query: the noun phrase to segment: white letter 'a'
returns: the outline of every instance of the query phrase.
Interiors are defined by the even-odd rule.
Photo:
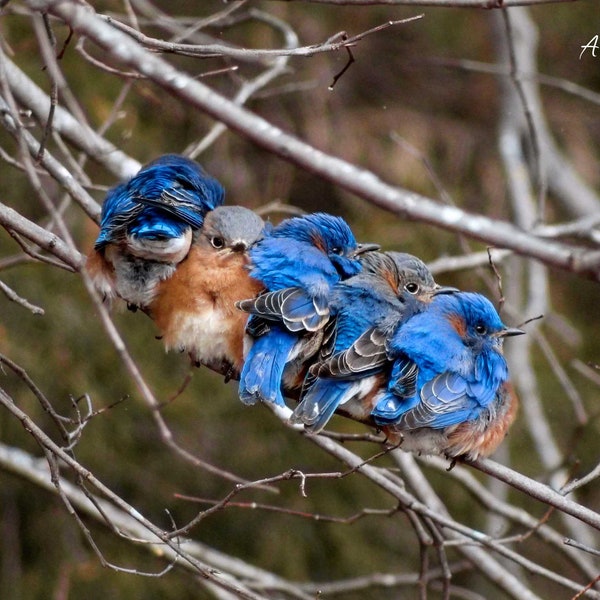
[[[582,46],[581,45],[582,50],[579,57],[580,61],[582,56],[586,50],[591,49],[592,51],[592,55],[595,59],[596,55],[596,50],[598,47],[598,42],[599,36],[597,33],[586,45]]]

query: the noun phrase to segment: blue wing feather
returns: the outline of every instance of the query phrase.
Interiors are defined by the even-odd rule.
[[[187,223],[169,218],[157,211],[145,211],[128,227],[128,234],[140,238],[151,240],[162,240],[175,238],[183,235],[188,227]]]
[[[124,241],[127,235],[153,240],[161,240],[179,237],[190,227],[196,230],[202,226],[205,214],[223,203],[224,191],[220,183],[203,171],[200,165],[184,157],[176,155],[166,155],[147,165],[128,181],[118,185],[109,191],[103,205],[101,219],[101,229],[94,248],[99,251],[108,243]]]

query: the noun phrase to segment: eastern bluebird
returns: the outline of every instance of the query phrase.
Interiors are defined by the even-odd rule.
[[[204,364],[219,370],[229,369],[228,375],[238,375],[243,363],[243,338],[248,315],[236,308],[235,301],[257,296],[264,286],[251,277],[246,267],[249,259],[247,252],[256,241],[262,237],[265,224],[261,218],[249,209],[239,206],[217,207],[207,214],[202,227],[186,258],[179,263],[172,277],[158,283],[155,295],[147,311],[160,330],[165,348],[188,352],[193,362],[199,365]]]
[[[403,449],[428,454],[444,454],[449,457],[465,456],[472,459],[491,454],[502,441],[516,414],[518,402],[510,384],[507,365],[503,355],[503,338],[523,334],[523,330],[506,327],[490,301],[480,294],[463,292],[453,294],[436,296],[426,310],[401,325],[390,339],[388,355],[394,364],[388,386],[380,394],[373,412],[374,421],[382,426],[392,441],[401,441]]]
[[[87,262],[87,269],[97,290],[109,301],[118,296],[125,300],[131,308],[147,306],[151,300],[158,282],[171,276],[176,266],[188,253],[195,233],[202,225],[205,214],[223,203],[224,191],[219,182],[206,174],[198,164],[182,156],[169,154],[162,156],[144,167],[131,179],[112,188],[108,193],[102,207],[100,232]]]
[[[310,367],[302,392],[301,401],[291,417],[292,421],[302,423],[313,433],[320,432],[337,409],[358,420],[368,420],[372,409],[371,398],[385,381],[389,364],[384,342],[398,324],[424,308],[435,293],[449,289],[438,286],[424,263],[419,259],[409,254],[394,252],[370,252],[361,258],[363,269],[361,273],[335,285],[331,294],[332,331],[323,345],[316,363]]]
[[[253,315],[248,322],[248,331],[252,339],[240,378],[239,396],[244,403],[253,405],[258,399],[284,406],[281,385],[287,363],[306,359],[318,350],[319,341],[314,332],[321,332],[329,317],[330,292],[335,283],[358,273],[361,267],[357,257],[362,253],[379,247],[372,244],[359,245],[344,219],[323,213],[317,213],[284,220],[250,250],[251,275],[265,285],[266,292],[255,299],[239,302],[238,307]]]

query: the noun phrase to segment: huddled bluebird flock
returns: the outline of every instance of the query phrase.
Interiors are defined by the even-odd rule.
[[[204,364],[239,380],[239,398],[246,404],[263,402],[286,406],[286,396],[299,400],[289,419],[314,433],[321,431],[335,412],[372,425],[386,433],[388,441],[418,453],[474,458],[491,454],[498,447],[515,418],[518,402],[512,388],[502,348],[504,338],[524,332],[504,324],[491,302],[482,295],[437,285],[424,262],[410,254],[380,251],[378,244],[359,244],[344,219],[324,212],[289,218],[274,226],[242,206],[223,206],[224,188],[195,162],[179,155],[165,155],[143,167],[134,177],[109,191],[102,208],[100,233],[87,261],[87,270],[98,292],[109,302],[120,297],[132,310],[141,309],[154,320],[166,348],[188,353],[194,365]]]

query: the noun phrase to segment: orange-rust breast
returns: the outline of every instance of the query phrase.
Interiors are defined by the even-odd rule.
[[[498,408],[495,418],[485,426],[481,426],[481,421],[477,420],[466,422],[459,425],[448,435],[448,455],[455,457],[465,455],[469,458],[474,459],[491,455],[503,441],[510,427],[515,420],[518,409],[518,399],[511,384],[506,382],[501,390],[502,406]]]
[[[225,359],[239,368],[242,362],[243,338],[248,315],[234,307],[236,301],[255,297],[262,289],[262,285],[251,277],[244,267],[247,262],[245,255],[234,252],[220,252],[200,246],[193,246],[186,260],[180,263],[172,276],[159,284],[156,296],[149,308],[149,313],[160,330],[166,347],[186,350],[202,363]]]

